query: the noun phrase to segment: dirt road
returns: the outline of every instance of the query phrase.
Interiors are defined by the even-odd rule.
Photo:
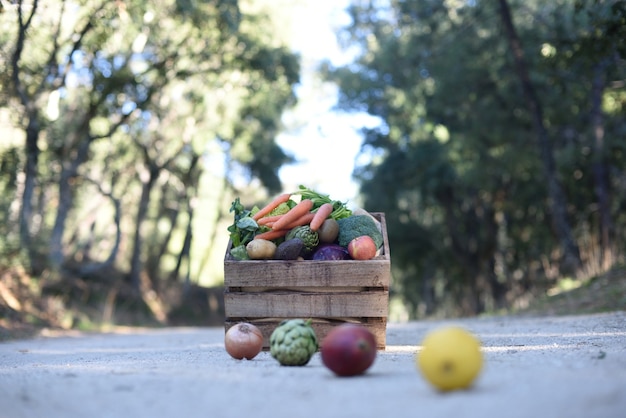
[[[49,337],[0,343],[0,418],[135,417],[280,417],[390,417],[394,418],[409,417],[583,417],[622,418],[626,416],[626,311],[607,314],[542,318],[502,317],[448,321],[424,321],[387,325],[387,350],[380,351],[374,364],[365,375],[351,378],[337,378],[321,364],[319,352],[306,367],[282,367],[265,351],[252,361],[230,359],[223,347],[223,328],[174,328],[107,334]],[[458,324],[477,334],[484,346],[485,367],[472,390],[443,394],[432,389],[414,368],[414,355],[425,332],[446,324]]]

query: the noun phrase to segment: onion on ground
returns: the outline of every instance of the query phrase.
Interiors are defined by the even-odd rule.
[[[252,324],[243,322],[234,325],[227,330],[225,336],[225,348],[229,355],[234,358],[239,360],[244,359],[251,360],[259,354],[263,346],[263,336],[259,328]]]

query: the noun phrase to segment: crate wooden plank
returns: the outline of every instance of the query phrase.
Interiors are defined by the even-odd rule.
[[[367,287],[345,286],[340,286],[324,287],[324,288],[308,286],[286,287],[251,286],[247,287],[236,287],[230,286],[227,291],[232,292],[268,293],[277,292],[289,292],[312,293],[317,293],[322,292],[326,293],[339,292],[356,292],[354,293],[381,290],[388,290],[383,287]]]
[[[355,323],[363,326],[372,332],[376,338],[377,349],[382,350],[386,349],[386,318],[345,318],[341,320],[335,319],[317,318],[313,318],[311,324],[321,345],[326,335],[336,326],[343,323]],[[225,322],[225,331],[240,322],[248,322],[258,327],[263,335],[264,339],[263,350],[269,350],[269,339],[272,333],[282,320],[281,318],[233,318]]]
[[[310,260],[298,261],[269,260],[255,261],[226,261],[224,266],[225,276],[225,286],[273,286],[278,287],[317,286],[322,287],[345,286],[356,286],[389,287],[391,276],[388,260],[375,258],[371,260],[361,261],[352,260],[340,261],[314,261]]]
[[[227,318],[234,317],[261,317],[265,316],[290,317],[387,317],[389,291],[381,290],[379,291],[336,293],[307,293],[287,292],[283,293],[277,292],[270,293],[226,292],[224,296],[225,300],[225,313]]]

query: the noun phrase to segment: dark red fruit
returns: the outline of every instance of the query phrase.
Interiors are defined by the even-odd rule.
[[[329,369],[339,376],[352,376],[364,373],[374,362],[377,352],[375,337],[372,332],[363,326],[356,324],[346,323],[335,327],[325,337],[322,342],[320,351],[323,364]]]

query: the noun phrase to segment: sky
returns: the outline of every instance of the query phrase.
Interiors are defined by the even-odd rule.
[[[348,202],[348,206],[358,207],[358,187],[352,178],[355,162],[359,154],[362,139],[357,130],[361,125],[372,121],[362,116],[343,114],[332,110],[337,100],[337,87],[328,83],[323,83],[314,75],[314,70],[323,60],[328,59],[334,64],[339,65],[349,62],[348,54],[341,50],[336,40],[335,29],[350,22],[344,10],[350,1],[344,0],[306,0],[300,2],[289,18],[291,22],[291,47],[297,52],[301,54],[303,71],[297,93],[300,102],[293,112],[285,113],[284,123],[288,126],[296,125],[298,129],[292,129],[282,133],[277,139],[278,144],[288,153],[295,156],[299,163],[283,167],[280,172],[281,179],[286,190],[291,190],[301,184],[341,201]]]

